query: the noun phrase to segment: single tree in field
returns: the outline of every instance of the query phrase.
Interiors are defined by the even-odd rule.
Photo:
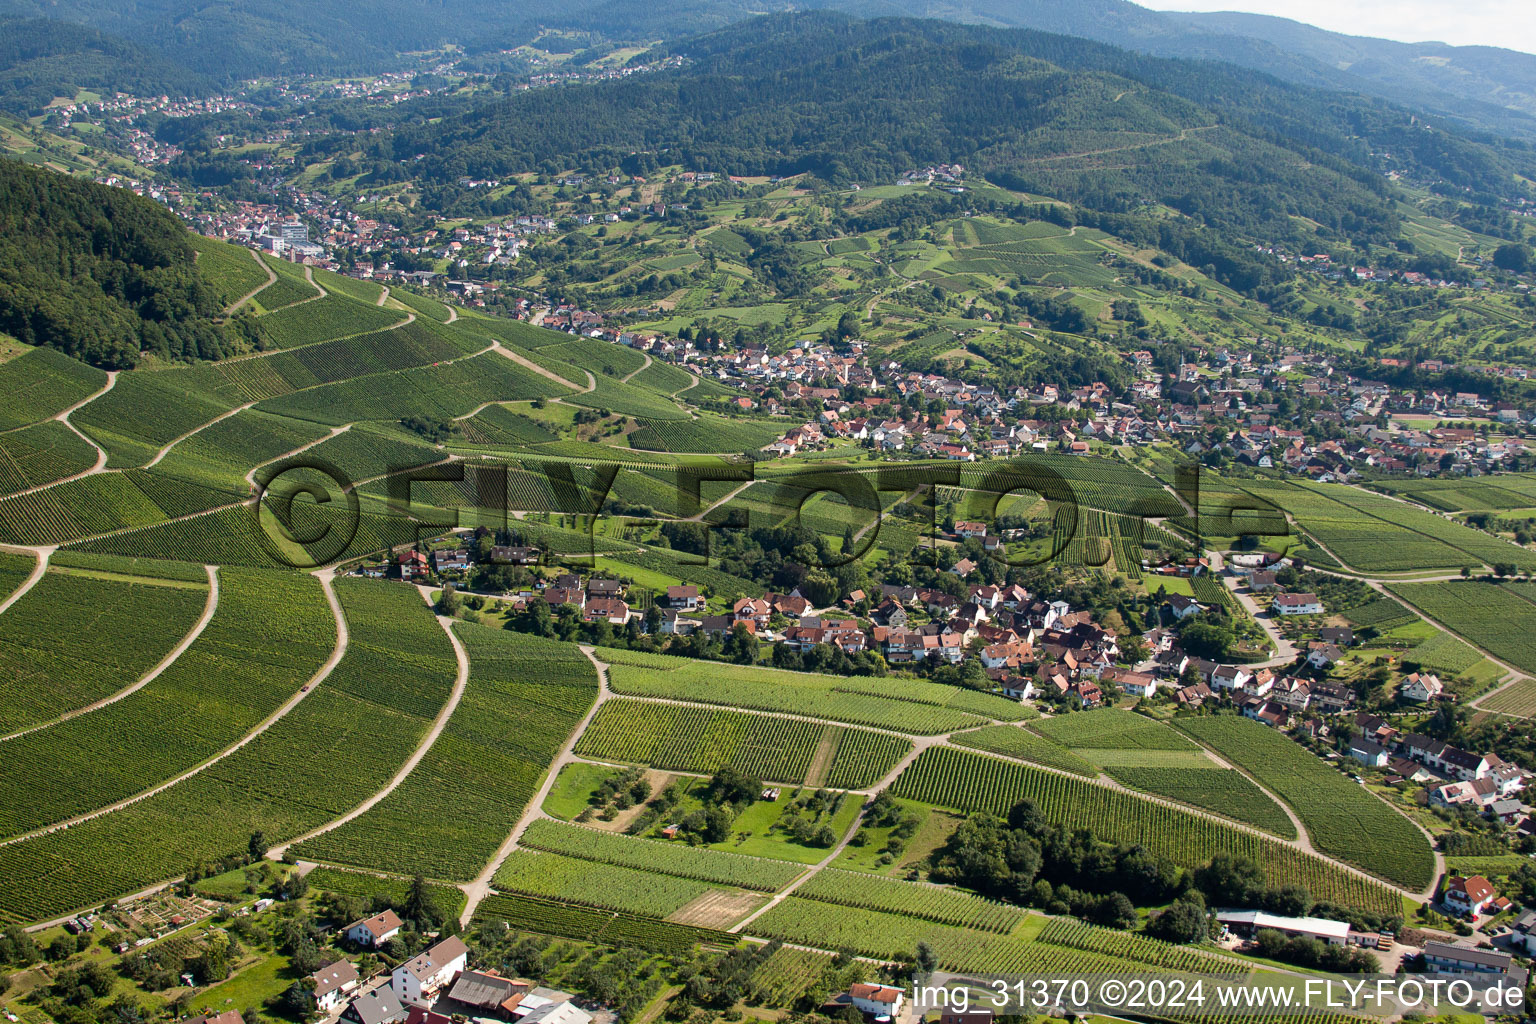
[[[930,945],[925,941],[919,941],[915,949],[914,964],[917,974],[921,977],[925,977],[938,968],[938,957]]]
[[[423,875],[417,874],[411,882],[402,911],[404,917],[416,923],[418,928],[424,930],[437,926],[444,918],[442,911],[437,906]]]

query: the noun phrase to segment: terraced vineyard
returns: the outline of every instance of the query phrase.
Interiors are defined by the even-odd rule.
[[[71,421],[108,452],[108,468],[124,468],[142,466],[148,463],[160,448],[182,435],[191,432],[234,408],[237,402],[223,400],[195,389],[190,369],[129,372],[120,375],[111,391],[88,403],[71,416]]]
[[[1479,706],[1484,709],[1502,714],[1520,717],[1536,717],[1536,680],[1526,678],[1519,680],[1481,701]]]
[[[1105,773],[1128,788],[1168,798],[1250,824],[1286,839],[1297,839],[1297,831],[1291,820],[1275,802],[1242,773],[1207,761],[1205,764],[1151,765],[1103,765]]]
[[[373,332],[401,323],[406,317],[400,311],[378,307],[370,303],[362,303],[340,295],[329,295],[322,298],[270,312],[258,320],[261,330],[276,348],[290,349],[348,336]],[[258,294],[258,302],[266,296],[265,291]]]
[[[405,904],[411,884],[407,879],[382,876],[373,873],[322,866],[317,866],[305,876],[311,888],[318,891],[376,899],[396,906]],[[454,917],[462,912],[466,899],[464,892],[456,886],[443,884],[427,883],[434,902],[439,909]]]
[[[577,753],[587,757],[628,762],[675,770],[709,773],[731,766],[768,781],[803,783],[824,728],[817,724],[723,710],[711,710],[637,701],[615,700],[606,703],[578,742]]]
[[[1251,857],[1264,866],[1270,884],[1301,883],[1316,897],[1392,916],[1400,912],[1401,902],[1392,890],[1365,880],[1287,846],[1187,812],[1162,806],[1080,780],[945,747],[926,750],[891,788],[893,795],[966,811],[979,810],[1001,815],[1022,798],[1033,799],[1048,820],[1072,828],[1088,828],[1107,841],[1142,844],[1154,853],[1191,868],[1205,864],[1215,852],[1227,851]]]
[[[0,364],[0,393],[7,397],[0,411],[0,430],[9,430],[48,419],[105,387],[108,380],[107,373],[50,349],[37,348]]]
[[[1093,778],[1099,773],[1097,768],[1058,743],[1017,726],[992,726],[977,730],[955,734],[950,739],[956,744],[1023,760]]]
[[[662,921],[642,915],[617,913],[552,900],[505,894],[492,894],[479,904],[474,922],[501,922],[519,930],[645,950],[666,955],[683,955],[701,943],[732,944],[736,938],[728,933]]]
[[[399,516],[361,512],[350,543],[339,553],[329,541],[328,529],[347,534],[352,523],[344,509],[294,503],[294,533],[297,539],[320,538],[308,548],[298,543],[278,545],[282,558],[274,553],[274,544],[257,520],[257,511],[251,504],[228,507],[191,519],[164,523],[103,538],[85,541],[74,549],[94,553],[272,568],[319,564],[315,559],[354,558],[419,539],[412,521]]]
[[[96,578],[54,568],[0,618],[0,736],[35,725],[106,697],[137,680],[167,654],[185,636],[204,608],[208,592],[206,574],[197,566],[200,584],[133,578]]]
[[[446,322],[450,317],[449,307],[435,299],[400,288],[392,288],[391,297],[412,309],[420,315],[439,322]]]
[[[659,359],[653,359],[650,365],[638,371],[631,379],[631,383],[667,395],[674,395],[695,385],[696,377],[685,369],[670,364]]]
[[[362,511],[350,543],[319,560],[356,559],[442,532],[401,515],[385,474],[450,460],[467,469],[465,480],[416,484],[412,512],[463,507],[465,525],[503,525],[549,554],[605,554],[596,571],[701,585],[712,604],[763,587],[658,544],[652,519],[676,513],[675,466],[760,448],[798,420],[734,415],[735,390],[621,346],[486,317],[401,291],[317,271],[324,298],[296,265],[273,261],[274,285],[248,251],[198,242],[199,263],[226,304],[257,291],[235,318],[261,350],[234,358],[128,371],[69,420],[107,452],[107,471],[56,484],[93,466],[97,451],[55,415],[106,387],[108,376],[53,352],[30,351],[0,364],[0,543],[63,544],[36,588],[0,616],[0,738],[0,760],[0,922],[34,922],[106,902],[247,849],[255,833],[321,865],[309,878],[316,890],[398,902],[412,874],[427,876],[443,908],[462,907],[458,888],[490,863],[597,694],[595,669],[576,646],[466,621],[452,625],[470,658],[466,689],[430,748],[419,746],[450,698],[457,670],[450,638],[414,587],[345,577],[334,584],[351,639],[335,670],[316,681],[339,636],[320,581],[301,572],[328,529],[351,528],[342,502],[296,502],[291,536],[273,541],[267,530],[280,497],[254,502],[250,484],[314,459],[356,482]],[[999,812],[1028,794],[1051,819],[1194,866],[1223,850],[1258,858],[1272,882],[1303,881],[1316,896],[1391,914],[1402,906],[1392,891],[1262,836],[1089,781],[1099,775],[1289,836],[1290,820],[1252,784],[1161,723],[1115,711],[1040,716],[998,695],[914,679],[789,672],[602,648],[615,694],[576,745],[583,757],[702,774],[730,765],[775,782],[835,790],[849,826],[858,802],[913,751],[912,736],[941,736],[1014,761],[937,745],[901,772],[892,794],[945,808]],[[682,923],[738,921],[810,870],[806,865],[534,820],[475,915],[544,934],[674,954],[735,937]],[[983,971],[1203,965],[1200,953],[1061,921],[1035,936],[1039,917],[953,889],[828,868],[753,922],[751,934],[884,957],[908,957],[920,938],[949,966]],[[1133,518],[1181,511],[1158,484],[1123,461],[1039,456],[1074,489],[1085,510],[1073,557],[1106,555],[1131,575],[1140,557]],[[982,217],[942,226],[970,248],[960,263],[923,251],[924,268],[951,275],[1012,267],[1049,278],[1068,259],[1109,278],[1095,234],[1014,233]],[[1416,846],[1353,807],[1359,827],[1313,807],[1321,849],[1353,844],[1385,876],[1410,884],[1422,871]],[[604,465],[622,465],[607,498],[633,515],[601,523],[560,512],[542,470],[549,459],[575,464],[584,484]],[[1291,486],[1319,529],[1362,534],[1399,511],[1379,496]],[[1415,522],[1415,544],[1458,560],[1492,557],[1504,543],[1433,517]],[[764,463],[745,497],[760,525],[785,522],[796,506],[785,463]],[[131,688],[185,638],[211,597],[205,565],[218,566],[218,605],[206,627],[161,674],[131,694],[58,723],[54,719]],[[822,495],[806,503],[801,524],[836,540],[858,515]],[[945,501],[972,502],[995,465],[964,466]],[[1468,647],[1427,640],[1420,653],[1448,672],[1475,655]],[[896,517],[880,543],[900,561],[918,540],[909,518]],[[0,552],[0,600],[29,575],[31,558]],[[839,267],[874,269],[861,237],[834,243]],[[1442,505],[1511,501],[1469,480]],[[742,850],[771,850],[777,827],[737,833]],[[422,759],[366,811],[338,826],[419,754]],[[912,345],[939,354],[960,344],[947,329]],[[914,845],[938,842],[943,813],[930,815]],[[507,354],[546,368],[591,393],[576,394]],[[596,428],[572,406],[618,414]],[[514,524],[497,520],[504,505],[534,513]],[[1514,584],[1498,600],[1536,599]],[[457,420],[447,432],[411,418]]]
[[[491,446],[524,446],[555,441],[557,437],[535,421],[519,414],[502,405],[491,405],[462,424],[466,438],[476,444]]]
[[[1388,584],[1391,591],[1458,634],[1524,671],[1536,673],[1536,634],[1527,625],[1536,609],[1536,592],[1524,597],[1518,587],[1504,587],[1490,583],[1470,581],[1435,584]]]
[[[1422,889],[1433,880],[1434,860],[1427,838],[1404,816],[1281,733],[1235,715],[1180,719],[1177,725],[1253,775],[1296,810],[1317,849],[1411,889]]]
[[[611,377],[597,376],[594,390],[567,396],[566,402],[600,410],[605,409],[615,414],[658,421],[689,420],[688,414],[666,396],[636,384],[622,382]]]
[[[260,403],[266,411],[331,425],[367,420],[399,420],[412,415],[451,419],[461,416],[488,402],[526,400],[567,394],[564,388],[492,351],[455,362],[392,372],[326,385]]]
[[[232,503],[238,496],[211,490],[142,471],[97,474],[31,492],[0,499],[0,542],[23,544],[56,544],[127,529],[136,529],[162,522],[172,515]]]
[[[701,881],[562,856],[553,853],[518,850],[512,853],[497,872],[493,884],[497,890],[585,905],[608,910],[654,917],[665,917],[711,890],[711,884]]]
[[[664,452],[717,452],[730,453],[756,450],[781,437],[786,428],[784,424],[770,421],[741,420],[701,413],[697,420],[672,420],[649,423],[630,435],[630,443],[638,448]]]
[[[37,560],[29,555],[0,551],[0,602],[8,599],[27,579],[37,564]]]
[[[861,872],[851,872],[828,868],[816,874],[795,892],[799,896],[823,902],[900,914],[954,926],[1006,934],[1018,926],[1028,915],[1026,911],[1010,905],[990,901],[949,888],[884,878]]]
[[[342,295],[354,301],[370,306],[379,306],[385,293],[384,286],[378,282],[350,277],[324,269],[316,268],[311,271],[315,282],[329,293]]]
[[[1479,510],[1505,510],[1531,507],[1535,496],[1530,474],[1501,474],[1496,477],[1477,479],[1417,479],[1406,481],[1380,481],[1371,485],[1388,493],[1408,498],[1441,511],[1452,512]]]
[[[904,949],[915,949],[918,942],[926,942],[937,955],[940,967],[947,970],[1009,970],[1001,964],[1032,963],[1036,961],[1019,959],[1032,944],[989,933],[942,925],[917,917],[828,903],[794,895],[773,906],[751,923],[752,934],[823,949],[845,949],[879,959],[893,959],[905,956]]]
[[[1355,569],[1367,572],[1399,572],[1439,568],[1452,570],[1497,561],[1536,568],[1536,555],[1498,539],[1401,502],[1343,485],[1298,485],[1276,482],[1242,481],[1243,488],[1276,504],[1290,514],[1332,552]]]
[[[892,769],[911,749],[911,744],[899,737],[855,729],[844,729],[838,740],[833,761],[824,783],[831,788],[860,789],[874,784]]]
[[[633,695],[663,697],[799,714],[917,734],[939,733],[984,724],[979,717],[924,702],[921,698],[908,698],[908,693],[927,693],[916,686],[910,691],[898,680],[881,681],[887,696],[871,696],[847,687],[848,680],[812,674],[705,664],[687,659],[607,650],[603,656],[611,661],[610,683],[616,692]]]
[[[50,420],[9,433],[0,434],[0,497],[48,483],[89,470],[97,460],[97,451],[62,422]]]
[[[771,892],[786,885],[805,870],[803,866],[787,862],[631,837],[541,819],[532,822],[520,840],[521,846],[581,859],[724,885]]]
[[[157,474],[205,487],[235,494],[249,489],[244,477],[249,470],[325,436],[325,431],[310,423],[282,418],[253,410],[245,410],[210,426],[175,445],[156,467]]]
[[[190,232],[187,239],[197,253],[196,262],[199,274],[215,288],[222,303],[227,305],[265,284],[268,278],[252,251]]]
[[[396,790],[366,813],[343,826],[299,845],[295,852],[304,859],[338,862],[394,872],[455,880],[470,880],[488,862],[537,788],[555,756],[597,695],[597,678],[592,664],[573,645],[464,623],[455,629],[470,656],[471,670],[465,694],[428,754]],[[418,827],[429,816],[433,823],[429,830]]]
[[[1035,724],[1034,728],[1061,744],[1074,750],[1097,749],[1194,750],[1195,745],[1165,725],[1138,714],[1111,708],[1104,708],[1050,718]]]
[[[1484,659],[1480,653],[1459,639],[1443,632],[1436,632],[1432,637],[1413,647],[1407,658],[1432,671],[1454,676],[1467,672],[1479,664]]]
[[[273,844],[292,838],[341,816],[384,785],[411,753],[447,697],[453,676],[446,638],[414,591],[387,583],[345,579],[336,585],[352,638],[347,652],[333,673],[264,732],[232,754],[182,782],[113,813],[0,848],[0,918],[17,921],[48,918],[177,876],[189,865],[243,851],[257,829]],[[311,627],[332,621],[325,610],[310,619]]]
[[[194,766],[233,743],[273,712],[315,672],[334,646],[335,631],[319,586],[314,579],[291,574],[226,568],[220,572],[220,605],[202,635],[156,680],[112,705],[6,742],[4,753],[11,768],[0,777],[0,834],[9,836],[84,813],[130,796]],[[174,640],[163,634],[156,645],[162,655]],[[58,764],[69,764],[69,772],[55,771]]]

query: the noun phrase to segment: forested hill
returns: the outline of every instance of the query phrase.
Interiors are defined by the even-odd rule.
[[[127,39],[196,71],[225,80],[285,74],[379,71],[392,65],[399,54],[425,51],[485,34],[489,27],[521,24],[556,11],[563,0],[373,0],[349,0],[343,3],[300,3],[289,0],[229,0],[215,4],[196,0],[0,0],[0,16],[55,18],[89,26]]]
[[[1003,184],[1111,212],[1137,211],[1158,203],[1247,238],[1278,240],[1298,235],[1298,217],[1321,225],[1325,236],[1380,243],[1396,237],[1397,223],[1379,152],[1409,173],[1485,193],[1507,194],[1515,189],[1515,171],[1536,171],[1531,149],[1517,143],[1494,149],[1433,128],[1379,101],[1292,86],[1231,66],[1149,58],[1072,37],[899,19],[864,21],[818,12],[761,18],[673,46],[690,61],[683,69],[583,87],[534,91],[468,114],[378,139],[370,150],[382,175],[391,163],[410,162],[415,173],[449,183],[461,175],[498,177],[533,167],[624,165],[640,171],[651,161],[740,174],[814,173],[832,181],[880,181],[935,162],[959,162]]]
[[[1082,37],[1157,56],[1221,61],[1269,73],[1296,84],[1364,92],[1521,138],[1536,139],[1536,55],[1492,47],[1452,46],[1435,43],[1406,44],[1383,39],[1348,36],[1281,18],[1242,14],[1191,14],[1155,11],[1125,0],[822,0],[793,4],[763,0],[687,0],[661,5],[629,0],[602,0],[595,6],[573,3],[555,18],[553,25],[590,32],[599,37],[636,39],[675,38],[738,22],[765,11],[820,7],[864,17],[909,16],[1043,31]]]
[[[233,348],[227,330],[214,320],[221,311],[209,287],[200,279],[183,225],[164,208],[127,190],[112,188],[33,167],[8,159],[0,159],[0,330],[29,344],[50,347],[107,368],[132,367],[143,350],[165,358],[217,358]]]
[[[57,97],[73,98],[80,89],[106,94],[120,91],[142,96],[162,94],[177,97],[205,94],[213,89],[213,80],[182,67],[160,55],[120,38],[83,26],[44,18],[0,19],[0,109],[30,115]]]
[[[1492,47],[1457,47],[1344,36],[1284,19],[1232,14],[1195,15],[1153,11],[1124,0],[678,0],[663,4],[639,0],[357,0],[339,4],[302,4],[273,0],[0,0],[0,17],[56,18],[114,34],[205,75],[227,80],[281,73],[375,72],[398,62],[400,55],[456,44],[473,50],[494,51],[536,40],[545,30],[584,34],[591,45],[678,39],[775,12],[813,8],[833,9],[863,17],[907,16],[1038,30],[1079,36],[1158,56],[1222,61],[1270,73],[1296,84],[1361,91],[1518,138],[1536,139],[1536,56]]]

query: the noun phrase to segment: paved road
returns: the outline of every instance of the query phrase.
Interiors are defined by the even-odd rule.
[[[1274,623],[1271,616],[1261,610],[1251,594],[1241,592],[1237,589],[1241,581],[1238,577],[1226,577],[1225,583],[1239,602],[1254,620],[1265,632],[1276,647],[1277,655],[1264,661],[1244,665],[1245,668],[1272,668],[1292,664],[1301,652],[1293,642],[1285,637]]]

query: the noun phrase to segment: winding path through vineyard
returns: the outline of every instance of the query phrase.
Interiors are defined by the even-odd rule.
[[[4,612],[28,593],[43,577],[47,571],[50,558],[58,546],[27,547],[0,545],[0,549],[18,553],[30,554],[36,559],[36,563],[26,579],[10,595],[0,602],[0,613]]]
[[[437,622],[447,635],[454,652],[456,663],[455,681],[450,696],[435,718],[431,727],[412,754],[385,786],[344,815],[270,850],[268,854],[270,859],[279,860],[293,846],[340,827],[366,813],[401,785],[431,749],[441,735],[462,698],[468,683],[470,667],[467,654],[452,628],[452,618],[435,616]],[[431,588],[423,586],[418,588],[426,602],[431,605]]]
[[[239,740],[193,767],[150,788],[106,806],[27,832],[12,836],[0,842],[0,846],[7,846],[104,816],[145,800],[202,772],[240,750],[261,735],[283,718],[329,676],[345,653],[347,641],[345,619],[332,585],[334,570],[323,570],[313,573],[319,581],[331,607],[338,633],[332,653],[309,679],[302,688]]]
[[[605,701],[612,696],[608,683],[608,666],[597,659],[592,647],[582,644],[579,648],[592,664],[597,674],[599,684],[597,696],[587,713],[571,732],[547,771],[540,786],[524,809],[506,838],[491,859],[473,881],[462,886],[466,896],[466,904],[461,916],[461,925],[468,925],[476,907],[491,891],[492,879],[505,861],[518,847],[518,841],[531,823],[539,818],[548,817],[543,810],[543,804],[562,769],[575,759],[573,749]]]
[[[189,631],[158,664],[132,684],[108,696],[88,705],[69,711],[53,719],[5,736],[0,736],[1,743],[47,728],[116,703],[141,689],[156,679],[167,669],[197,640],[209,623],[217,609],[220,594],[217,567],[213,565],[205,565],[209,586],[209,594],[202,612]]]

